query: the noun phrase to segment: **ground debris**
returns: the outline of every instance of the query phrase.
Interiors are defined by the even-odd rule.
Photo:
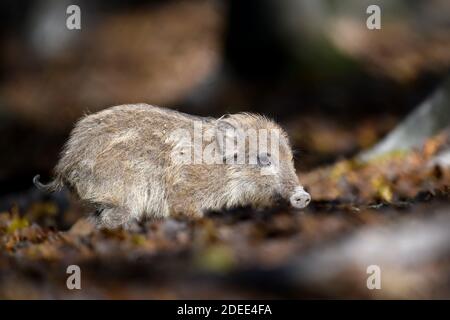
[[[70,220],[78,209],[72,205],[65,211],[49,200],[38,201],[25,208],[14,207],[0,214],[0,298],[256,298],[295,297],[424,298],[449,297],[448,265],[449,250],[446,230],[450,228],[449,218],[450,198],[450,174],[447,168],[426,165],[448,141],[441,136],[437,136],[415,151],[392,155],[363,164],[350,159],[300,175],[300,179],[312,195],[314,200],[306,210],[299,212],[283,206],[266,210],[239,208],[225,212],[212,212],[197,220],[180,217],[142,222],[130,231],[121,230],[98,230],[81,214],[68,229],[59,227],[69,224],[61,219],[70,211]],[[380,265],[383,278],[383,290],[367,290],[366,283],[368,265]],[[74,264],[80,266],[82,273],[82,290],[70,290],[66,288],[67,267]]]

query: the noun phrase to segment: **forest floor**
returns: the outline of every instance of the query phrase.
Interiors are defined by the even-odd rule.
[[[309,207],[300,212],[285,207],[262,211],[240,208],[227,212],[211,213],[198,221],[181,218],[142,222],[135,231],[114,230],[94,230],[81,214],[83,210],[75,200],[67,201],[67,194],[45,196],[31,189],[16,197],[10,209],[0,214],[0,299],[66,298],[132,299],[137,298],[351,298],[450,298],[450,171],[430,164],[430,160],[449,143],[448,135],[439,135],[429,140],[422,148],[409,152],[391,154],[362,165],[351,157],[308,170],[300,166],[300,179],[314,199]],[[81,269],[81,290],[69,290],[66,285],[68,265],[78,265]],[[379,266],[381,273],[381,289],[369,290],[367,286],[368,266]],[[332,132],[322,131],[320,140],[322,151],[329,147],[340,148],[335,142],[326,146],[327,137],[339,138],[339,129]],[[364,136],[365,128],[356,128],[360,134],[342,133],[344,142],[351,138]],[[375,140],[377,134],[368,132],[365,136]],[[342,146],[351,150],[356,146]]]

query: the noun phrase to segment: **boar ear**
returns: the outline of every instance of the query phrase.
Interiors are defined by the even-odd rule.
[[[229,115],[225,115],[217,120],[216,129],[216,139],[219,152],[223,159],[234,158],[238,153],[238,139],[240,138],[242,130],[239,125],[238,122]]]

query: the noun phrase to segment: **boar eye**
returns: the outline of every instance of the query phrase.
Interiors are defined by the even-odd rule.
[[[268,153],[262,153],[258,155],[258,165],[261,166],[269,166],[273,163],[271,163],[270,154]]]

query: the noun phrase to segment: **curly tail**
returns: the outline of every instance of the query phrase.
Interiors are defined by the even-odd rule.
[[[39,181],[40,177],[40,175],[36,175],[33,179],[33,182],[36,187],[41,191],[45,192],[50,193],[60,190],[63,186],[61,182],[57,179],[56,179],[51,182],[47,184],[43,184]]]

